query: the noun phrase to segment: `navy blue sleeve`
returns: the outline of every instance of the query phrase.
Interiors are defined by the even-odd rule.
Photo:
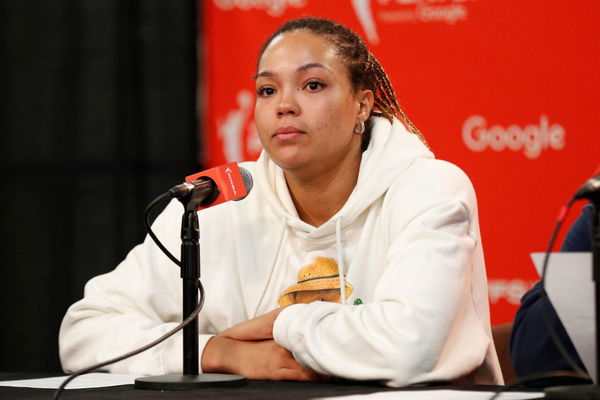
[[[520,306],[516,314],[510,340],[510,354],[515,372],[518,377],[523,377],[527,375],[558,370],[570,370],[569,365],[564,360],[549,335],[543,312],[544,306],[548,311],[551,322],[565,348],[582,369],[584,367],[575,349],[553,307],[547,298],[541,296],[541,282],[537,282],[522,298]],[[571,227],[560,251],[591,251],[592,205],[588,204],[584,208],[582,213]]]

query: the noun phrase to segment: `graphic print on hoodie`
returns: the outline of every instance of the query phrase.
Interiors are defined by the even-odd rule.
[[[339,269],[335,259],[324,257],[316,257],[313,262],[303,267],[298,273],[298,279],[297,283],[289,287],[280,295],[278,303],[281,307],[293,304],[306,304],[316,301],[324,301],[342,303],[342,295],[347,299],[353,291],[352,285],[346,282],[344,278],[339,276]],[[340,289],[343,280],[344,294]]]

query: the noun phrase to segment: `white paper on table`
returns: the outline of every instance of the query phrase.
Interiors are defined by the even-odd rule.
[[[120,374],[98,373],[91,373],[77,377],[66,386],[66,389],[80,389],[104,387],[116,386],[134,384],[135,379],[143,375],[128,375]],[[0,381],[0,386],[35,388],[50,389],[57,389],[68,376],[21,380],[5,381]]]
[[[441,399],[448,400],[489,400],[494,394],[494,392],[484,391],[443,390],[442,390],[420,390],[416,391],[391,391],[335,397],[330,397],[322,398],[321,400],[329,399],[368,400],[437,400]],[[544,398],[544,392],[504,392],[497,397],[498,400],[515,400],[538,399]]]
[[[595,315],[594,283],[592,279],[592,252],[561,252],[559,253],[551,253],[546,271],[545,288],[549,298],[586,368],[591,378],[595,381],[596,377]],[[533,253],[531,257],[541,277],[544,258],[546,253]]]

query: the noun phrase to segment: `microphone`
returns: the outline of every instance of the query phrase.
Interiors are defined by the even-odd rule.
[[[253,180],[250,172],[234,162],[187,176],[184,183],[177,185],[172,188],[168,192],[172,198],[183,199],[194,205],[197,210],[201,210],[216,205],[232,200],[237,201],[244,199],[249,193],[253,186]]]
[[[600,175],[597,170],[597,174],[586,181],[584,185],[579,188],[576,192],[574,196],[575,200],[586,198],[593,201],[600,199]]]
[[[247,196],[253,185],[252,177],[248,171],[234,163],[230,163],[188,176],[182,184],[176,185],[153,201],[146,209],[146,225],[148,233],[158,246],[173,262],[181,267],[182,289],[182,314],[185,321],[177,329],[183,328],[183,352],[182,356],[183,366],[183,374],[169,374],[157,376],[142,377],[135,380],[135,387],[140,389],[163,390],[188,390],[194,388],[212,386],[238,386],[246,380],[242,376],[226,374],[199,374],[198,322],[197,317],[204,303],[204,291],[200,282],[200,251],[199,244],[200,232],[198,211],[230,200],[241,200]],[[177,260],[160,242],[152,230],[148,220],[148,212],[159,201],[168,197],[177,198],[183,205],[185,210],[182,218],[181,231],[181,261]],[[169,337],[165,335],[159,339],[161,341]],[[146,345],[143,349],[150,348]]]

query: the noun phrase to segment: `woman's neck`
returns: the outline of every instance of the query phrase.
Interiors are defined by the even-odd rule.
[[[286,182],[293,202],[301,220],[311,225],[318,227],[327,221],[341,209],[351,194],[357,182],[361,156],[359,152],[356,156],[346,159],[330,168],[320,168],[314,173],[302,174],[297,171],[285,171]]]

